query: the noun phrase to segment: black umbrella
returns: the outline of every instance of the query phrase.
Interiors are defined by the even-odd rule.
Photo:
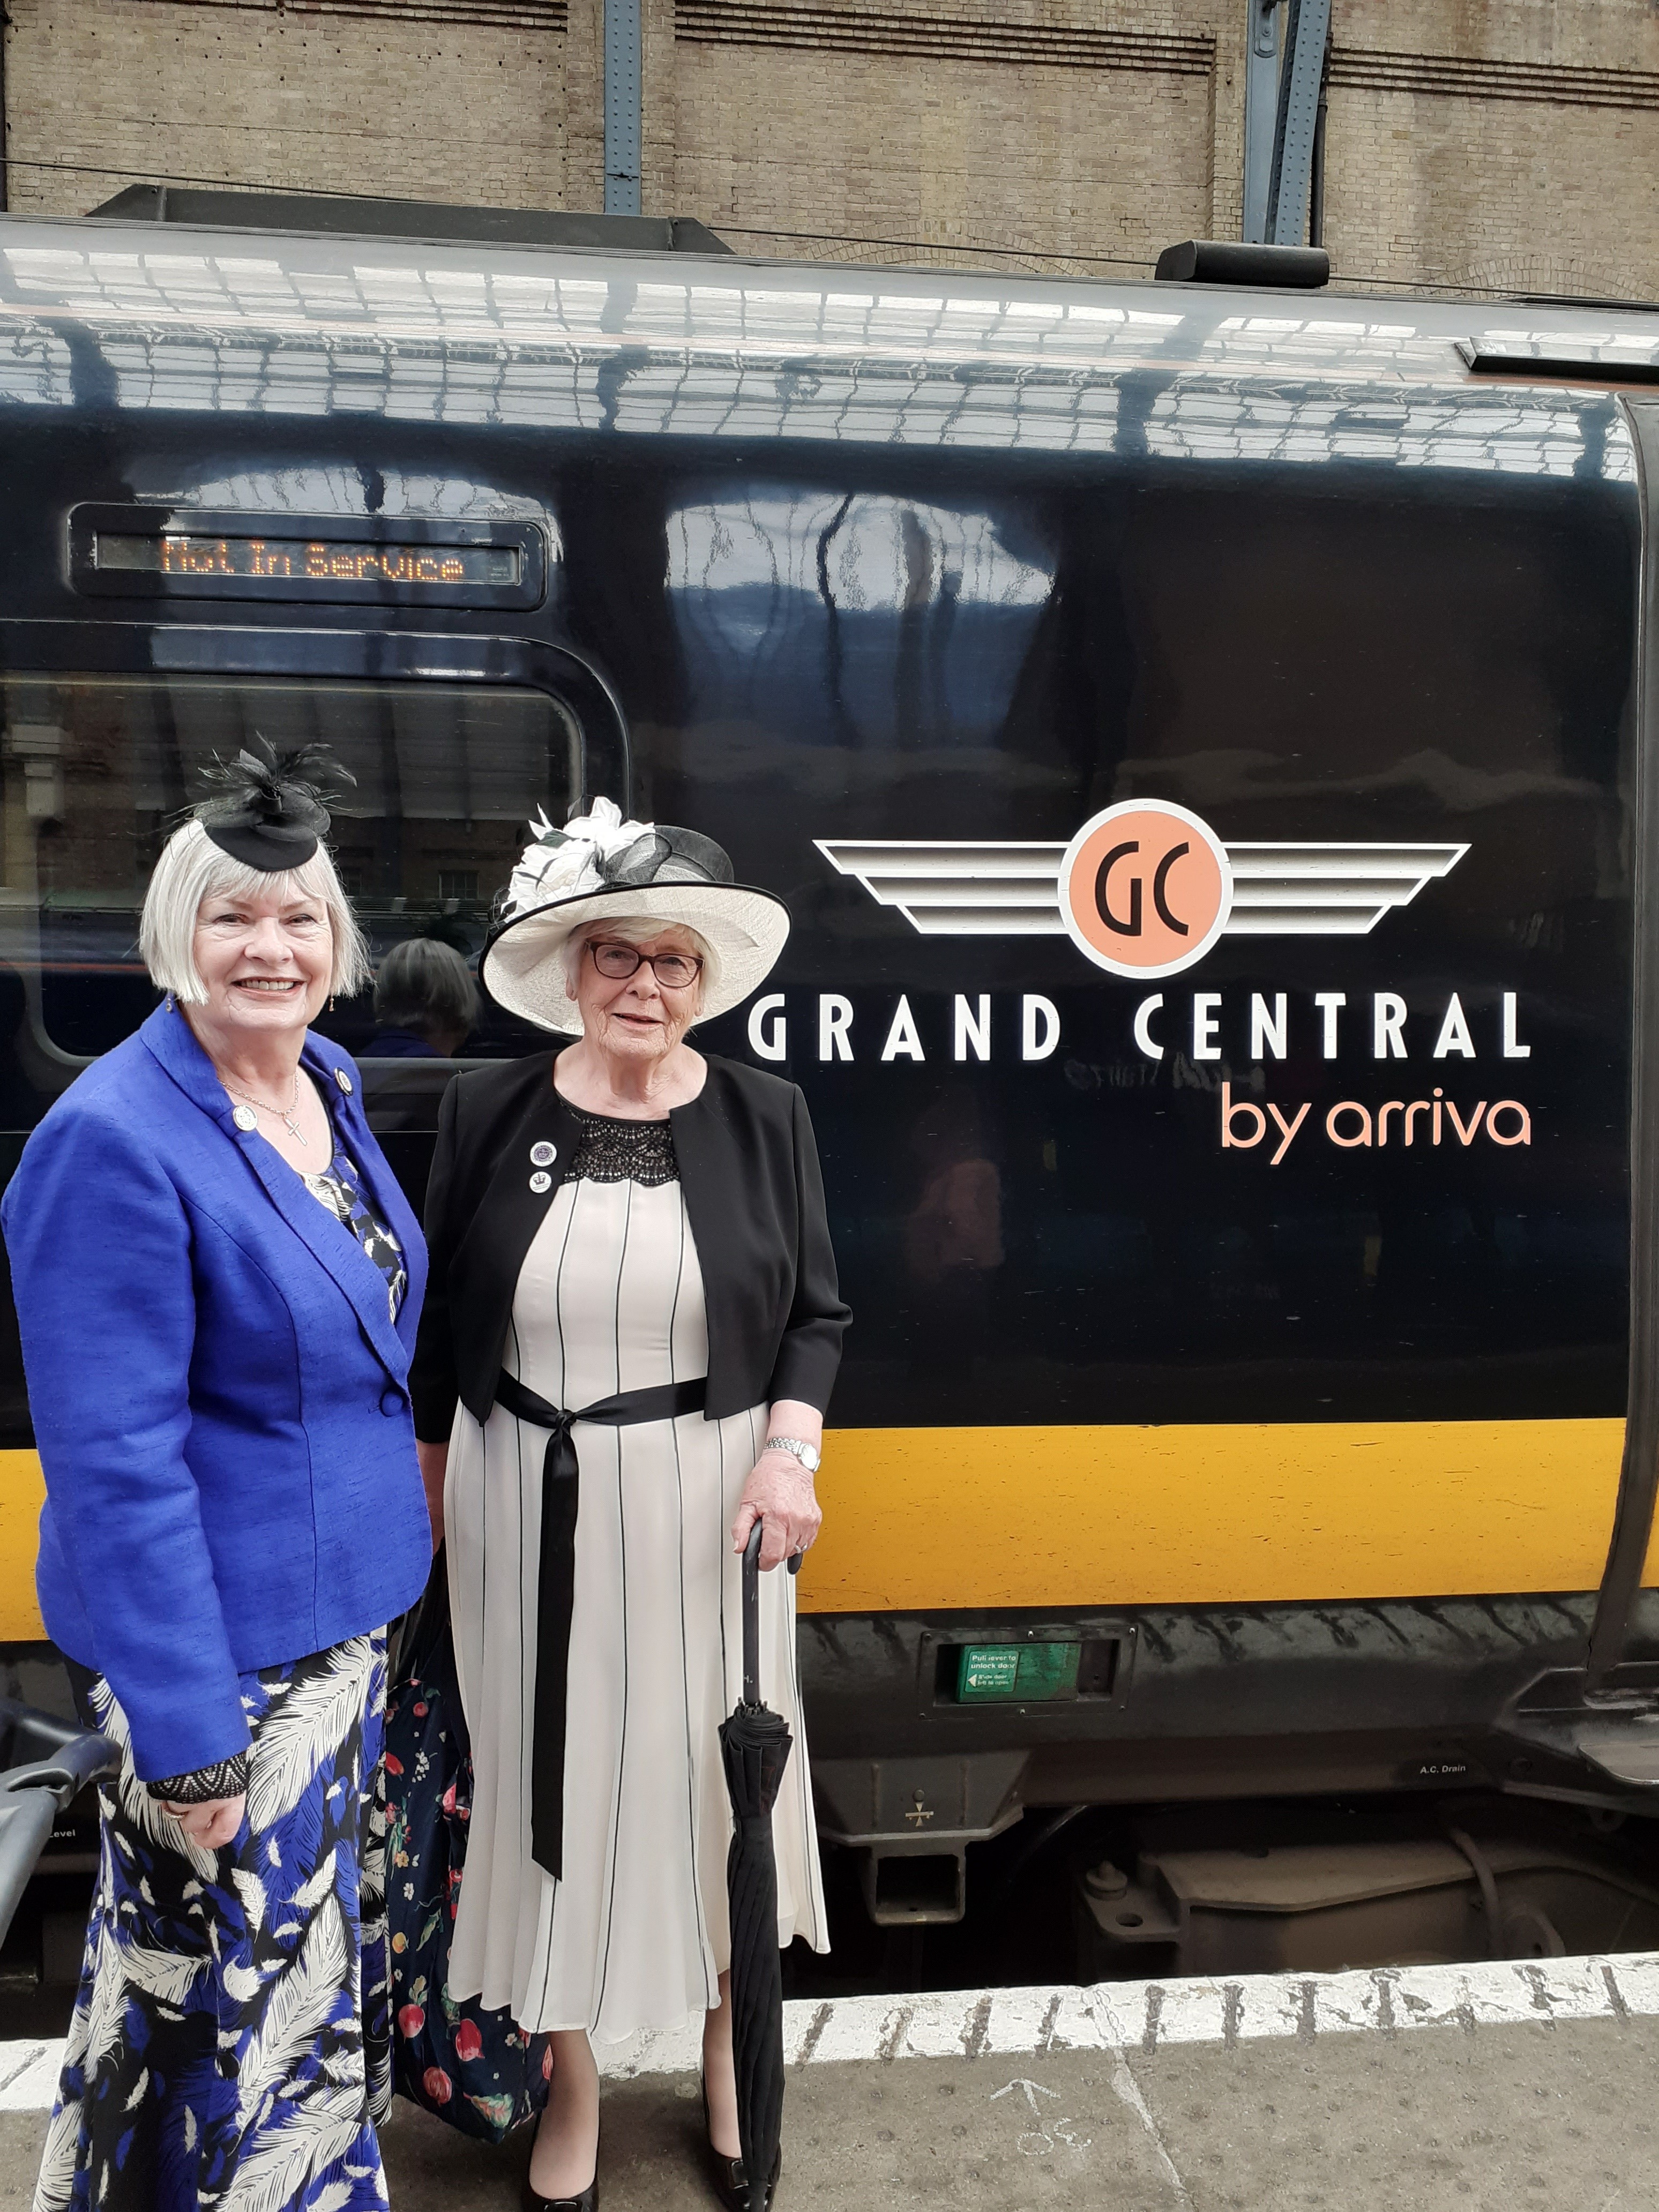
[[[743,1560],[743,1696],[720,1733],[735,1824],[727,1869],[732,1942],[730,1995],[740,2144],[750,2212],[768,2212],[780,2160],[784,2081],[781,1968],[771,1816],[793,1741],[787,1723],[762,1701],[759,1685],[759,1554],[763,1524],[757,1519],[747,1541]]]

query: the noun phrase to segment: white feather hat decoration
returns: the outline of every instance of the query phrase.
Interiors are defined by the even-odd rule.
[[[479,966],[480,981],[496,1005],[541,1028],[569,1034],[581,1031],[581,1016],[566,986],[562,951],[571,933],[585,922],[601,918],[649,920],[696,929],[714,951],[719,973],[706,978],[700,1019],[712,1018],[746,1000],[775,965],[790,932],[787,908],[773,893],[735,883],[729,857],[714,841],[694,830],[624,819],[615,803],[601,797],[558,831],[539,811],[529,842],[513,873]]]

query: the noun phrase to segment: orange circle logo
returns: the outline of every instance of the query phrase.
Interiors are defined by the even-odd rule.
[[[1232,873],[1224,847],[1202,819],[1171,801],[1130,800],[1108,808],[1082,825],[1066,850],[1059,876],[1060,908],[1066,930],[1089,960],[1114,974],[1134,979],[1163,977],[1178,972],[1203,957],[1227,923],[1233,896]]]

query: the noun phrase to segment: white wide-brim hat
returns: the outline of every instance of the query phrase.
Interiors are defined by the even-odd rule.
[[[489,998],[504,1011],[548,1030],[580,1034],[583,1018],[566,987],[564,951],[571,934],[586,922],[607,918],[649,921],[696,930],[709,945],[718,963],[718,975],[705,975],[700,1021],[726,1012],[749,997],[775,966],[790,932],[789,910],[775,894],[734,882],[730,860],[718,843],[692,830],[623,820],[613,802],[601,799],[559,832],[540,817],[512,880],[479,963],[479,980]]]

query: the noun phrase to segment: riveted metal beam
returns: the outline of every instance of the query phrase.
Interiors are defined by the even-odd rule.
[[[604,0],[605,210],[607,214],[639,215],[641,211],[642,139],[642,0]]]
[[[1281,0],[1243,0],[1247,11],[1244,178],[1243,238],[1245,244],[1267,242],[1267,216],[1277,120]]]
[[[1290,0],[1284,58],[1279,77],[1277,118],[1267,211],[1267,242],[1301,246],[1306,240],[1319,113],[1319,100],[1331,14],[1331,0]]]

